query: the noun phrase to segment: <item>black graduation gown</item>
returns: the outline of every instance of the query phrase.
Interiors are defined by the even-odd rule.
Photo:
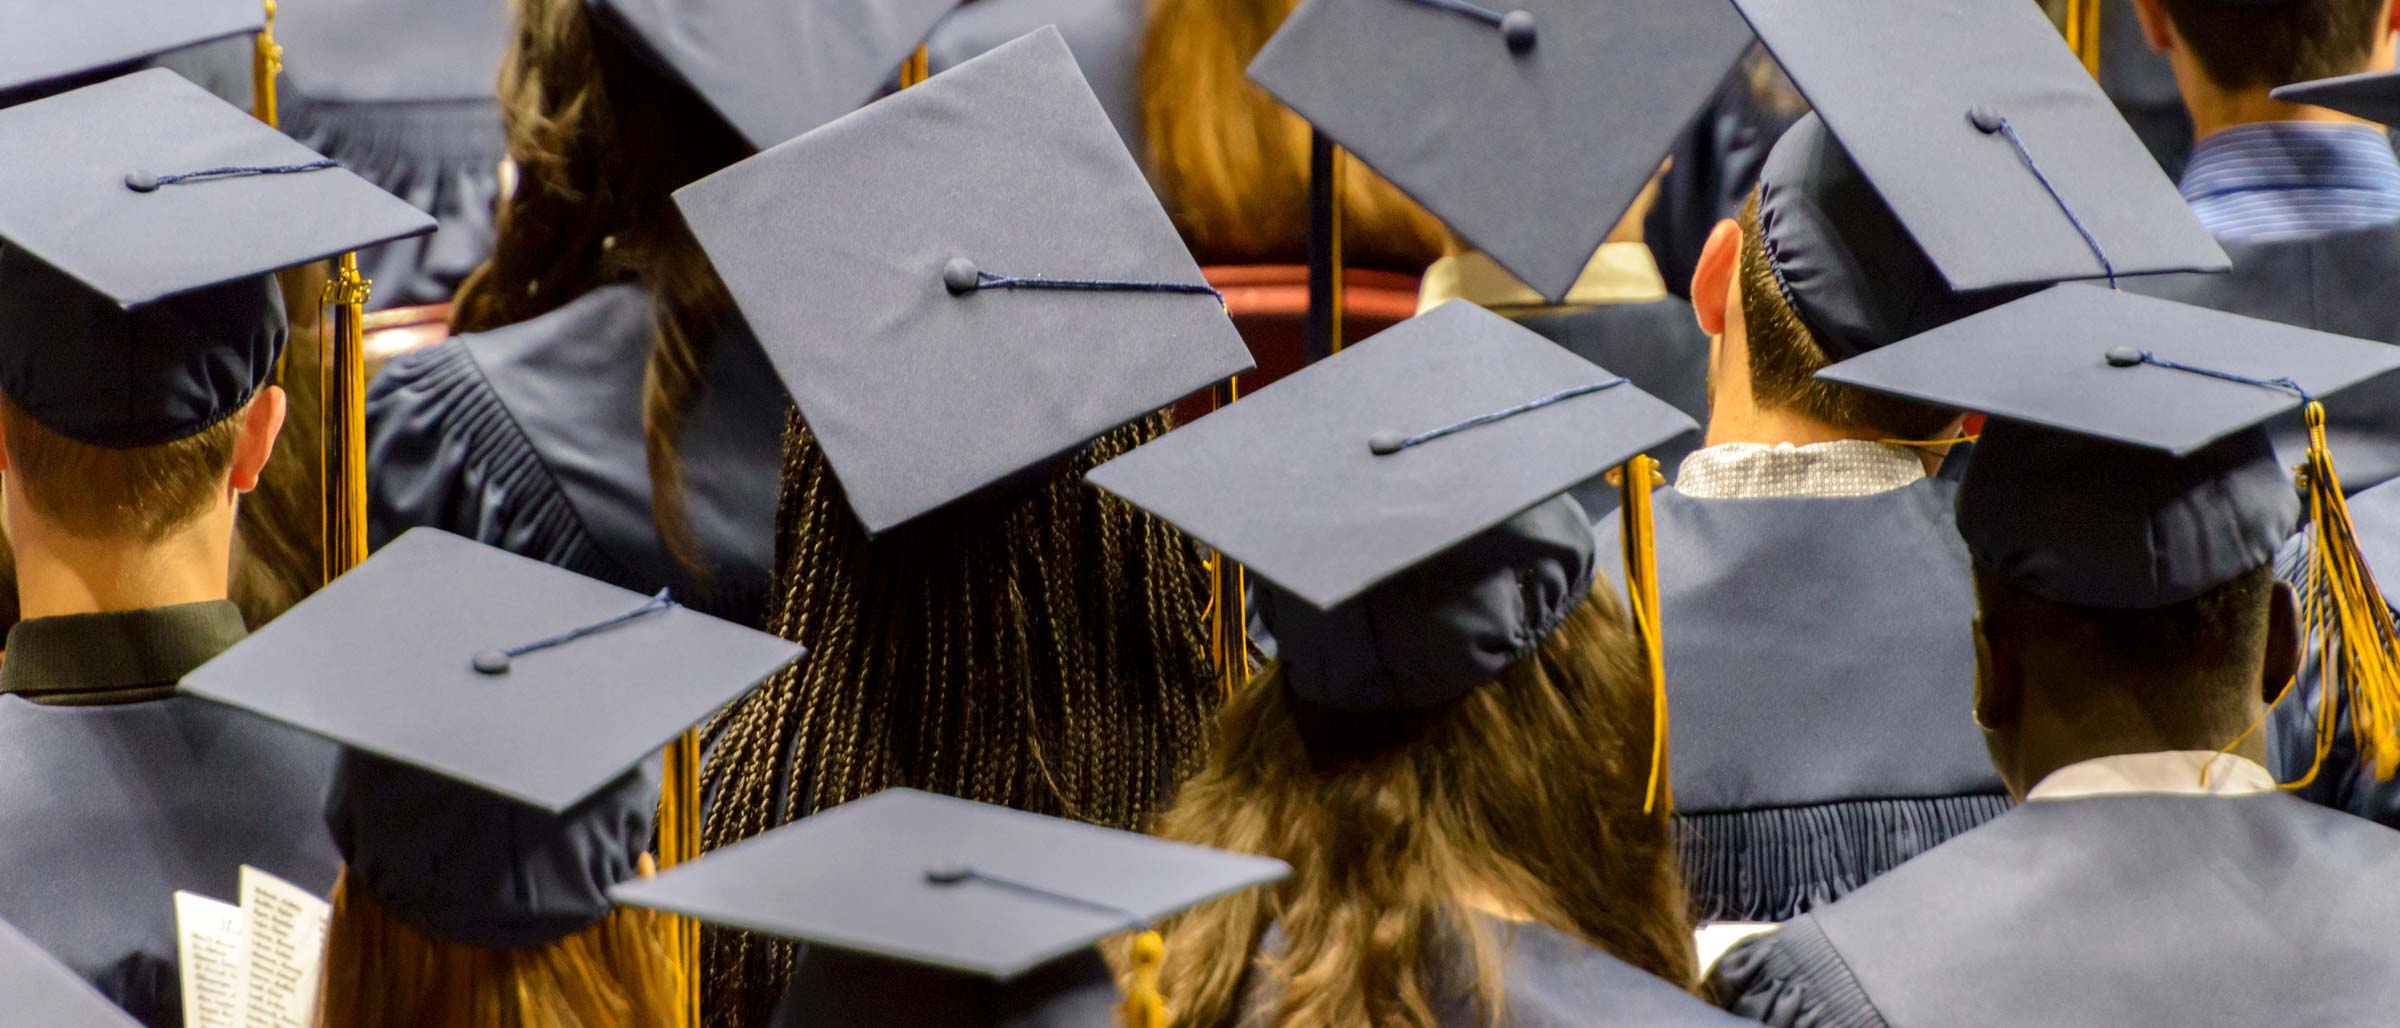
[[[1670,295],[1654,301],[1495,310],[1615,374],[1704,424],[1709,414],[1707,380],[1710,338],[1699,329],[1690,303]],[[1618,489],[1597,478],[1570,491],[1595,520],[1618,506]],[[1672,441],[1650,453],[1669,471],[1700,444],[1697,431]]]
[[[690,526],[710,566],[704,579],[689,574],[666,554],[654,525],[641,415],[642,381],[653,329],[648,294],[635,286],[612,286],[593,291],[538,319],[460,338],[391,361],[370,388],[367,404],[371,542],[379,545],[411,527],[433,526],[642,592],[671,587],[688,606],[749,625],[761,623],[772,560],[786,396],[757,342],[736,320],[719,341],[705,391],[682,437],[682,461]]]
[[[1782,1028],[2186,1028],[2202,1025],[2370,1026],[2400,1019],[2400,953],[2386,941],[2400,904],[2390,885],[2400,873],[2400,834],[2281,795],[2243,796],[2119,795],[2028,803],[1884,876],[1847,898],[1738,946],[1715,966],[1713,985],[1728,1010]]]
[[[182,1024],[173,893],[184,889],[230,902],[237,897],[240,865],[255,866],[320,894],[331,891],[341,864],[321,821],[336,748],[315,736],[200,698],[173,695],[174,681],[242,637],[240,614],[229,602],[24,621],[11,630],[0,675],[0,832],[0,916],[152,1028]]]
[[[1780,921],[1840,897],[1899,864],[2005,811],[2009,802],[1970,716],[1973,670],[1971,561],[1952,521],[1955,485],[1932,478],[1900,489],[1863,497],[1709,500],[1662,489],[1653,504],[1671,724],[1671,765],[1685,877],[1703,920]],[[1622,528],[1613,513],[1595,529],[1611,551]],[[1621,584],[1622,567],[1603,560],[1602,569]]]
[[[976,57],[1048,24],[1056,26],[1116,128],[1137,160],[1147,163],[1139,88],[1139,65],[1149,0],[977,0],[951,11],[930,33],[926,42],[930,69],[936,73]]]
[[[1566,934],[1543,925],[1505,921],[1480,913],[1472,915],[1503,948],[1502,980],[1504,1008],[1500,1028],[1729,1028],[1742,1024],[1672,984]],[[1448,973],[1433,984],[1436,1021],[1444,1028],[1481,1028],[1490,1024],[1465,990],[1477,974],[1463,941],[1440,944],[1435,958]],[[1276,994],[1260,987],[1247,999],[1242,1028],[1260,1028],[1271,1023]],[[1282,947],[1280,931],[1271,929],[1263,944],[1270,952]]]

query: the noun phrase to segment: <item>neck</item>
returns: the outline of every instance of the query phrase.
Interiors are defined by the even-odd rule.
[[[230,510],[208,516],[161,540],[141,542],[75,538],[16,509],[10,511],[11,541],[15,547],[17,588],[22,618],[127,611],[228,598],[231,525]]]
[[[2001,769],[2017,799],[2055,771],[2086,761],[2133,754],[2173,751],[2222,751],[2264,764],[2268,757],[2263,733],[2254,729],[2265,713],[2263,702],[2245,705],[2253,720],[2245,725],[2225,724],[2180,728],[2127,702],[2119,712],[2095,711],[2087,699],[2078,703],[2071,718],[2050,704],[2038,704],[2025,712],[2025,722],[2014,745],[2013,767]],[[2080,684],[2061,686],[2083,690],[2101,687]]]
[[[1890,438],[1888,433],[1862,428],[1842,428],[1786,411],[1745,406],[1712,408],[1704,443],[1711,446],[1729,443],[1751,443],[1765,445],[1790,444],[1796,446],[1847,440],[1875,441]]]
[[[2368,125],[2364,120],[2320,107],[2289,104],[2276,100],[2262,91],[2217,94],[2207,106],[2195,105],[2191,107],[2196,139],[2204,140],[2223,131],[2243,125],[2274,122],[2295,122]]]

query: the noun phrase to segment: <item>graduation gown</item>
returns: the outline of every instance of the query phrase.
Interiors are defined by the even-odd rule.
[[[1670,296],[1653,301],[1544,308],[1502,309],[1498,312],[1630,382],[1704,424],[1708,415],[1707,369],[1710,340],[1699,328],[1689,302]],[[1616,487],[1596,479],[1569,490],[1594,518],[1615,509],[1620,500]],[[1672,468],[1698,447],[1700,436],[1692,432],[1651,452],[1664,468]]]
[[[846,1028],[869,1025],[918,1025],[948,1028],[1107,1028],[1114,1023],[1119,995],[1110,969],[1097,950],[1087,948],[1052,961],[1007,984],[819,946],[802,951],[790,985],[773,1019],[773,1028]]]
[[[1721,960],[1712,976],[1720,1001],[1736,1013],[1784,1028],[2184,1028],[2197,1025],[2391,1025],[2400,1010],[2400,955],[2386,941],[2400,904],[2389,884],[2400,874],[2400,836],[2374,825],[2271,792],[2233,797],[2128,794],[2032,802],[1889,873],[1846,899],[1744,943]]]
[[[0,916],[152,1028],[181,1024],[173,893],[184,889],[225,901],[237,900],[239,867],[248,863],[322,895],[333,887],[341,863],[322,824],[323,801],[337,750],[330,742],[232,708],[172,692],[176,680],[244,636],[240,614],[230,603],[206,603],[131,612],[28,620],[11,630],[0,672],[0,826]]]
[[[1566,934],[1543,925],[1505,921],[1480,913],[1473,915],[1503,948],[1503,1028],[1728,1028],[1742,1024],[1672,984]],[[1482,1028],[1489,1023],[1465,990],[1477,974],[1464,943],[1447,943],[1436,952],[1448,974],[1433,987],[1448,997],[1434,999],[1436,1020],[1444,1028]],[[1253,992],[1238,1023],[1244,1028],[1265,1028],[1270,1025],[1277,996],[1263,987]],[[1272,950],[1283,945],[1279,931],[1271,930],[1264,944]]]
[[[2372,766],[2363,763],[2354,741],[2347,697],[2337,694],[2330,698],[2337,706],[2335,733],[2323,767],[2309,785],[2295,792],[2298,796],[2400,829],[2400,777],[2386,783],[2374,780]],[[2304,649],[2303,664],[2289,696],[2270,712],[2268,739],[2270,755],[2268,766],[2279,782],[2297,782],[2308,775],[2314,762],[2320,704],[2327,701],[2314,640]],[[2400,604],[2400,482],[2394,480],[2347,498],[2356,539],[2384,594],[2385,603]],[[2299,589],[2306,580],[2315,544],[2306,529],[2288,541],[2275,560],[2276,576]]]
[[[745,624],[760,624],[770,575],[786,396],[756,340],[736,320],[719,340],[705,389],[683,435],[681,449],[688,519],[709,566],[705,577],[694,577],[667,555],[654,525],[641,413],[642,381],[653,330],[648,295],[636,286],[600,288],[534,320],[459,338],[394,359],[372,383],[367,402],[370,537],[377,546],[411,527],[429,525],[645,593],[669,586],[686,605]]]
[[[1838,898],[1918,854],[2003,812],[2009,804],[1970,715],[1973,675],[1971,561],[1952,521],[1955,485],[1929,479],[1880,494],[1844,498],[1696,499],[1667,488],[1656,495],[1654,514],[1678,831],[1686,878],[1702,920],[1779,921]],[[1611,548],[1622,529],[1614,512],[1596,528]],[[1622,567],[1603,560],[1603,570],[1616,579]]]

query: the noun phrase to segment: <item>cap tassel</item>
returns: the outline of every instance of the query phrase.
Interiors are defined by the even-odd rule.
[[[1161,935],[1156,930],[1144,930],[1132,940],[1130,966],[1132,983],[1128,989],[1122,1009],[1122,1023],[1128,1028],[1168,1028],[1172,1021],[1158,985],[1165,954],[1165,944]]]
[[[2313,783],[2326,761],[2338,730],[2336,695],[2347,699],[2355,745],[2378,781],[2389,781],[2400,769],[2400,632],[2358,544],[2342,488],[2328,452],[2322,405],[2312,400],[2303,409],[2310,440],[2306,463],[2300,472],[2311,519],[2312,554],[2301,600],[2303,631],[2316,640],[2323,686],[2320,690],[2314,752],[2308,773],[2284,788],[2297,790]]]
[[[1665,483],[1656,460],[1646,455],[1636,455],[1620,469],[1622,543],[1624,552],[1626,589],[1633,625],[1642,644],[1654,703],[1654,730],[1648,780],[1644,796],[1644,813],[1672,814],[1673,806],[1671,783],[1667,773],[1669,714],[1660,626],[1651,498],[1653,489]]]

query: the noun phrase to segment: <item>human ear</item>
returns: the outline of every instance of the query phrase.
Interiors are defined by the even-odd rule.
[[[287,394],[280,387],[270,385],[263,388],[239,416],[242,420],[236,439],[230,486],[239,494],[255,490],[285,420],[288,402]]]
[[[2261,674],[2263,699],[2271,704],[2281,696],[2298,672],[2302,661],[2302,635],[2295,593],[2288,583],[2279,580],[2274,583],[2269,608],[2265,651]]]
[[[1739,223],[1723,219],[1713,228],[1694,271],[1691,294],[1700,327],[1709,335],[1721,335],[1725,330],[1728,307],[1736,301],[1732,291],[1742,238]]]

